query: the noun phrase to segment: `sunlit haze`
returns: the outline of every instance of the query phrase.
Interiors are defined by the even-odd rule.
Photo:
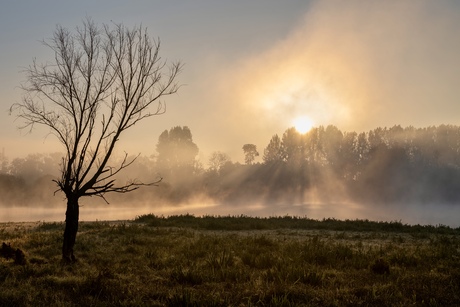
[[[313,121],[308,117],[306,116],[299,116],[301,117],[296,117],[293,122],[293,124],[297,131],[298,131],[303,134],[304,133],[308,132],[314,125]]]
[[[22,99],[21,85],[25,80],[24,68],[32,64],[34,58],[39,63],[53,62],[53,52],[40,42],[49,39],[58,24],[73,30],[88,16],[98,24],[122,23],[127,26],[140,25],[147,28],[150,35],[161,40],[161,58],[168,61],[181,60],[185,65],[177,81],[182,85],[176,94],[164,98],[166,113],[141,122],[126,133],[116,148],[116,153],[151,157],[156,154],[156,144],[161,133],[176,126],[188,126],[199,149],[198,157],[200,165],[207,167],[212,153],[218,152],[227,155],[232,162],[245,163],[244,144],[256,144],[258,153],[248,165],[262,163],[265,149],[274,135],[282,136],[286,129],[293,127],[303,135],[315,127],[333,125],[342,131],[366,132],[377,127],[412,126],[417,128],[441,125],[460,125],[460,98],[459,83],[460,61],[460,1],[415,0],[411,1],[310,0],[200,1],[60,1],[3,1],[0,13],[0,152],[10,160],[30,154],[63,152],[62,146],[48,130],[38,127],[30,133],[17,129],[22,122],[9,114],[10,105]],[[398,219],[398,214],[385,212],[381,217],[387,219]],[[356,217],[365,218],[368,211],[362,210]],[[278,209],[274,214],[283,214],[283,209]],[[294,213],[308,214],[301,210]]]
[[[98,23],[122,22],[128,25],[143,24],[153,36],[161,38],[163,59],[182,60],[185,64],[180,80],[183,85],[178,94],[166,100],[168,113],[144,123],[132,130],[119,149],[151,155],[160,132],[177,125],[189,126],[205,160],[211,152],[218,150],[229,154],[234,161],[243,161],[242,144],[253,143],[262,149],[274,133],[282,134],[295,118],[307,113],[316,126],[333,124],[344,130],[365,131],[379,126],[410,125],[421,127],[446,123],[459,125],[458,81],[460,42],[458,32],[460,21],[460,4],[454,1],[427,1],[290,1],[286,2],[272,1],[230,2],[210,1],[186,2],[139,1],[133,4],[120,1],[84,1],[65,3],[24,1],[3,3],[0,15],[1,64],[0,81],[2,113],[0,123],[0,146],[8,157],[23,156],[31,152],[45,152],[60,149],[55,141],[40,129],[25,137],[16,128],[18,124],[7,111],[11,104],[21,100],[19,85],[25,80],[21,69],[31,64],[33,58],[43,61],[53,59],[50,50],[40,44],[40,40],[51,37],[57,23],[72,29],[89,15]]]

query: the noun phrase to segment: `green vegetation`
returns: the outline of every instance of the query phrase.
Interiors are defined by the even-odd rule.
[[[227,217],[206,216],[201,218],[188,215],[165,217],[145,215],[128,222],[82,222],[76,245],[78,261],[72,265],[62,263],[60,252],[64,223],[42,223],[35,227],[27,227],[23,224],[0,224],[0,239],[26,252],[27,265],[16,265],[12,260],[0,259],[0,306],[9,306],[258,306],[352,306],[356,305],[383,306],[408,305],[451,306],[460,304],[460,228],[453,229],[446,226],[409,226],[400,222],[344,221],[329,219],[320,221],[293,217],[252,218],[247,216]]]

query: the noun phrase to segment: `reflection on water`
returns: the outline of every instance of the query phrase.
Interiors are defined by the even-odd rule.
[[[460,227],[460,206],[412,206],[408,205],[400,206],[392,206],[386,209],[382,208],[378,209],[354,204],[342,203],[340,204],[310,204],[266,206],[262,205],[226,205],[207,204],[172,206],[138,206],[124,207],[112,205],[95,205],[91,206],[85,205],[80,208],[80,221],[130,220],[140,215],[152,213],[156,215],[163,216],[186,214],[192,214],[196,216],[209,215],[242,215],[264,217],[289,215],[317,219],[330,218],[343,219],[367,219],[377,221],[400,221],[405,224],[438,225],[442,224],[453,227]],[[37,207],[24,207],[4,208],[0,209],[0,222],[55,221],[65,221],[65,206],[55,208]]]

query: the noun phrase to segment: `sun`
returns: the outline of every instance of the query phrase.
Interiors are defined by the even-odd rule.
[[[309,117],[305,116],[300,116],[302,117],[298,117],[293,120],[293,124],[295,128],[298,132],[302,134],[307,132],[312,129],[314,124],[312,120]]]

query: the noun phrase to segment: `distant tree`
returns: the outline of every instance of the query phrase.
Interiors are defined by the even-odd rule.
[[[361,165],[362,164],[368,159],[369,151],[369,143],[365,133],[363,132],[362,132],[358,135],[357,140],[356,148],[357,158],[357,164]]]
[[[0,173],[6,174],[8,171],[8,163],[9,165],[8,159],[5,154],[5,150],[3,148],[2,151],[0,153]]]
[[[175,172],[181,171],[190,174],[194,171],[196,160],[199,150],[197,145],[193,141],[192,133],[187,126],[182,127],[176,126],[169,130],[165,130],[159,137],[156,149],[158,153],[157,162],[160,168],[169,176]]]
[[[29,183],[45,175],[51,175],[55,176],[59,173],[58,166],[55,161],[60,159],[61,155],[55,153],[46,155],[44,154],[30,154],[23,158],[17,158],[13,159],[11,163],[9,172],[13,175],[20,177],[22,177],[25,181]]]
[[[255,159],[255,157],[259,156],[256,145],[252,144],[245,144],[242,149],[243,149],[245,157],[245,163],[248,164],[252,164]]]
[[[0,203],[1,207],[13,207],[17,205],[24,205],[24,197],[27,191],[27,186],[23,178],[9,174],[4,173],[0,173],[0,196],[1,194]]]
[[[274,162],[278,162],[282,161],[282,154],[281,141],[278,135],[276,133],[270,140],[269,144],[267,146],[264,150],[263,161],[266,163]]]
[[[296,129],[292,127],[287,129],[283,134],[282,139],[282,151],[283,159],[291,165],[297,165],[303,161],[304,159],[305,144],[302,136]],[[306,137],[313,135],[317,128],[314,128],[307,133]],[[312,140],[312,144],[316,143]]]
[[[343,134],[336,126],[330,125],[325,128],[323,139],[323,148],[326,160],[329,165],[336,168],[340,165],[341,155],[341,145],[343,137]]]
[[[403,128],[399,125],[395,125],[386,131],[388,143],[389,147],[402,147],[405,142],[405,132]]]
[[[214,172],[219,173],[226,163],[230,162],[230,157],[226,154],[222,152],[218,151],[214,151],[211,155],[208,162],[209,166],[209,170]]]
[[[112,192],[124,193],[133,191],[144,185],[154,184],[160,181],[145,183],[134,180],[119,184],[115,179],[116,175],[131,165],[136,158],[128,159],[127,153],[119,164],[114,165],[110,162],[115,146],[122,136],[124,132],[143,120],[166,112],[160,98],[175,93],[178,89],[176,79],[181,69],[181,63],[174,63],[169,67],[159,56],[160,42],[150,39],[146,28],[136,27],[129,29],[121,24],[98,26],[89,18],[83,22],[83,27],[77,27],[75,33],[58,25],[51,39],[42,43],[54,52],[53,63],[39,64],[34,60],[27,70],[27,81],[22,87],[25,93],[22,102],[14,104],[10,110],[25,122],[20,128],[32,130],[35,125],[42,125],[49,128],[51,133],[62,143],[65,153],[61,161],[60,177],[55,181],[67,199],[67,205],[62,254],[64,260],[75,261],[74,246],[78,230],[79,212],[79,199],[84,196],[98,196],[104,198],[105,193]]]
[[[356,132],[344,132],[342,140],[341,145],[341,155],[340,160],[341,174],[343,178],[348,179],[355,179],[356,170],[356,166],[358,165],[359,158],[357,154],[357,142],[358,136]]]
[[[368,139],[370,150],[374,150],[378,147],[382,146],[386,147],[388,141],[386,136],[387,132],[387,131],[386,127],[385,129],[378,127],[373,130],[369,131],[368,135]]]

